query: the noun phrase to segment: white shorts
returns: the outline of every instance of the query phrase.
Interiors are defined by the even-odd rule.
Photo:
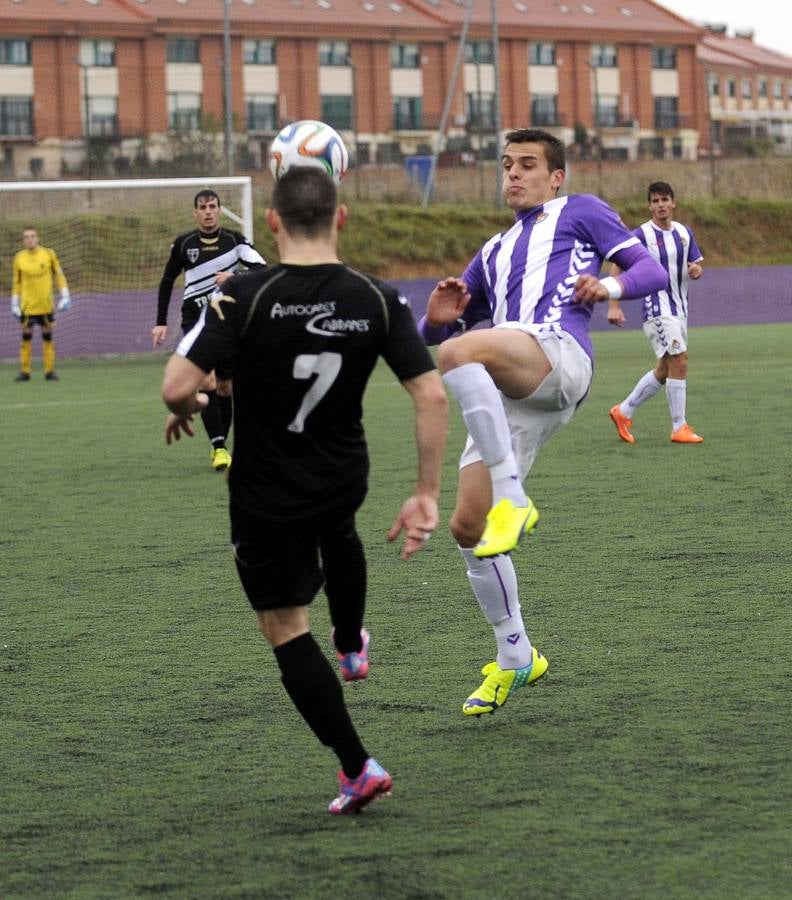
[[[509,423],[513,449],[521,478],[526,478],[541,447],[572,418],[578,406],[588,393],[592,378],[592,361],[578,342],[568,334],[543,331],[537,326],[510,322],[494,326],[524,331],[535,336],[552,367],[550,372],[532,395],[522,399],[513,399],[500,394]],[[482,460],[469,435],[459,463],[459,469]]]
[[[649,319],[643,323],[643,329],[658,359],[666,355],[675,356],[687,351],[687,319],[673,316],[663,316]]]

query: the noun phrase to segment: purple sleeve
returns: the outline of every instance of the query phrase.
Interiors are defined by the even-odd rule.
[[[612,258],[621,271],[618,277],[623,286],[623,294],[621,299],[631,299],[642,298],[666,288],[668,283],[668,274],[663,268],[649,253],[641,244],[635,244],[629,247],[618,249]]]
[[[426,344],[432,346],[441,343],[460,330],[460,326],[458,322],[452,323],[447,325],[433,326],[428,323],[425,314],[418,320],[418,331]]]
[[[471,298],[460,320],[446,325],[432,326],[426,320],[426,315],[422,316],[418,323],[419,332],[428,345],[436,345],[457,333],[468,329],[491,316],[491,311],[486,291],[486,285],[480,251],[468,265],[462,277],[471,295]]]
[[[690,241],[688,256],[689,262],[698,262],[703,260],[703,255],[699,249],[692,231],[689,227],[688,230]]]

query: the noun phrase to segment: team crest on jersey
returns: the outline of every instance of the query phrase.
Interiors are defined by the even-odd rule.
[[[200,253],[200,248],[187,248],[187,256],[190,262],[194,263],[198,260]]]
[[[535,224],[541,223],[542,221],[546,220],[549,216],[548,212],[543,212],[537,216],[535,220]]]

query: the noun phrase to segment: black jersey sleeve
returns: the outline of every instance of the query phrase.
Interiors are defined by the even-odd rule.
[[[429,350],[420,335],[408,300],[392,288],[385,285],[383,292],[386,299],[386,306],[388,314],[388,330],[381,355],[400,381],[408,380],[436,368]]]
[[[161,326],[167,325],[167,316],[170,299],[175,281],[183,270],[182,245],[183,236],[179,236],[174,242],[162,276],[159,284],[157,316],[156,325]]]
[[[252,270],[266,268],[266,261],[254,246],[244,235],[239,232],[233,232],[237,243],[239,261],[246,267]]]

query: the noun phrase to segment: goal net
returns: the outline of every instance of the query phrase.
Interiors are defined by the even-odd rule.
[[[11,326],[10,304],[13,255],[22,248],[21,234],[26,225],[36,228],[42,245],[52,248],[58,256],[72,295],[72,308],[56,315],[56,342],[58,357],[138,353],[151,351],[150,332],[156,321],[158,285],[175,236],[197,227],[192,212],[195,193],[207,187],[218,192],[223,207],[222,226],[238,230],[253,240],[252,186],[250,177],[224,177],[216,178],[152,179],[60,182],[1,183],[2,209],[0,224],[0,360],[12,360],[18,357],[19,330]],[[180,335],[180,316],[182,285],[181,277],[172,291],[167,349],[172,349]],[[34,356],[40,357],[38,328],[34,334]]]

